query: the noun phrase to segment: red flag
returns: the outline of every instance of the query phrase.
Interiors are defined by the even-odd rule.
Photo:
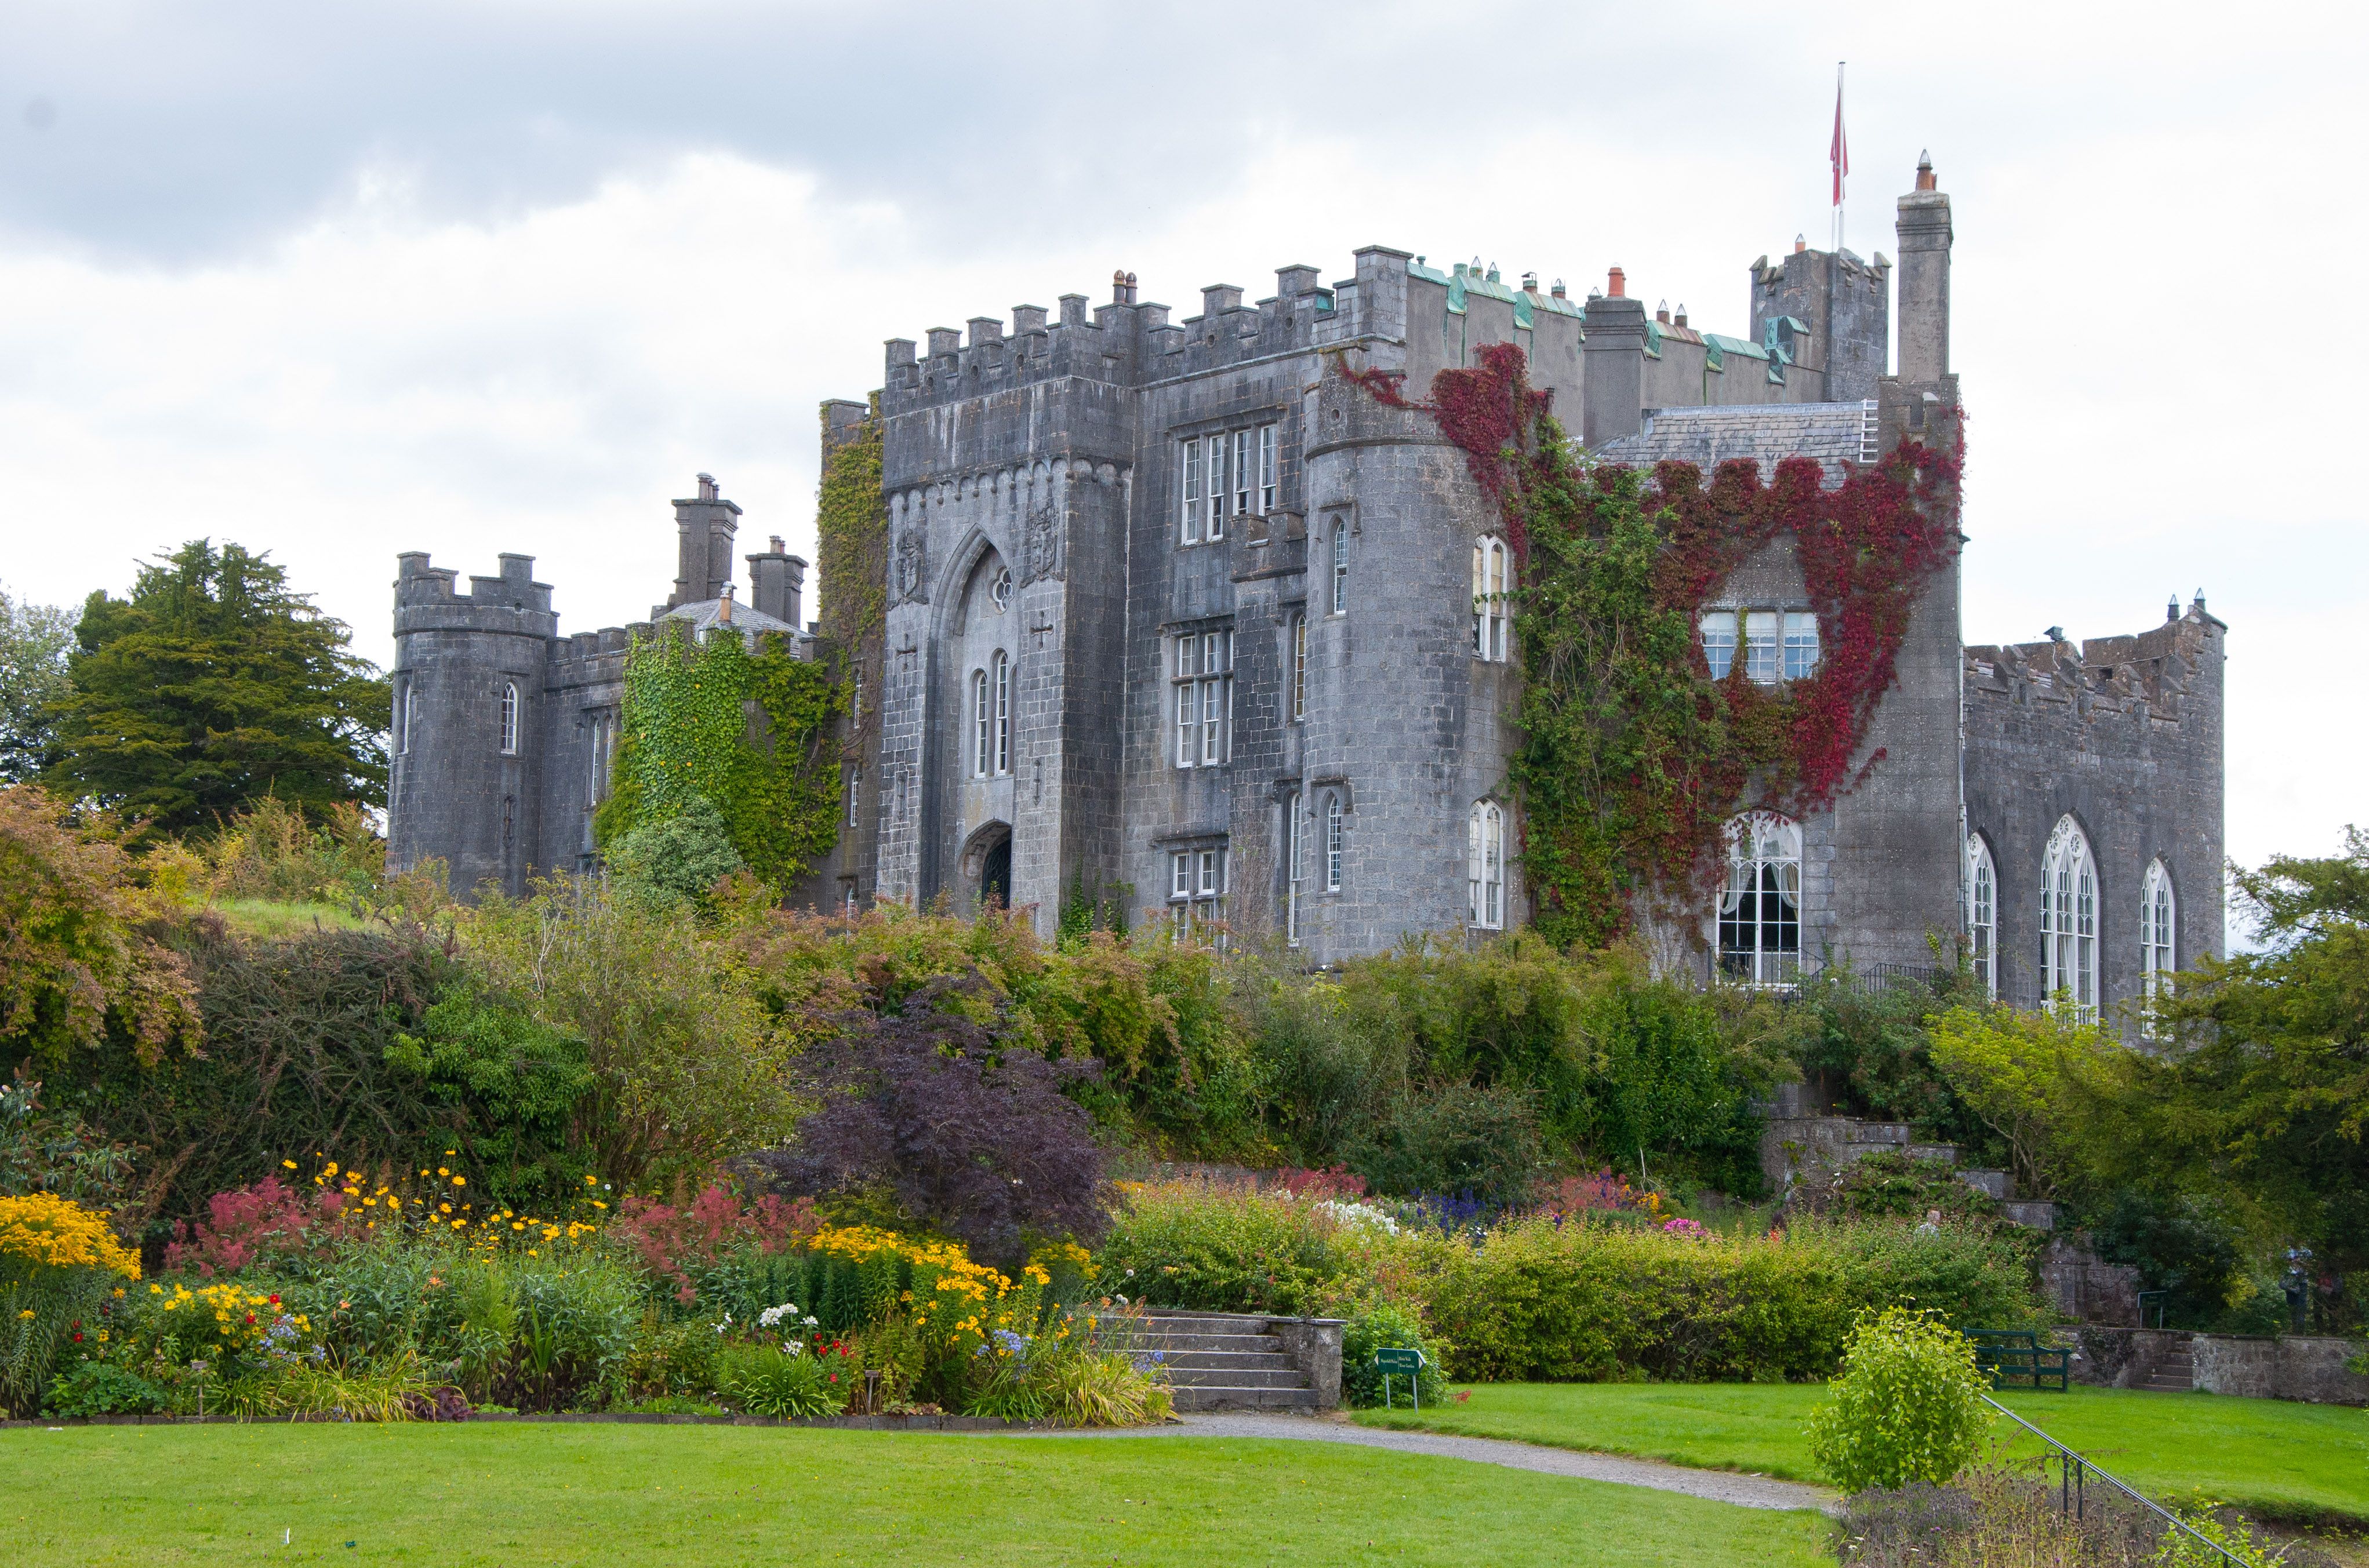
[[[1838,73],[1837,96],[1834,130],[1830,149],[1830,162],[1833,171],[1833,205],[1840,206],[1843,200],[1845,177],[1849,172],[1848,148],[1843,119],[1843,93]]]

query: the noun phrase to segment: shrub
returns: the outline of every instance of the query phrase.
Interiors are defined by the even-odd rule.
[[[716,1352],[715,1390],[752,1415],[773,1417],[821,1416],[837,1414],[845,1408],[853,1388],[861,1386],[847,1357],[824,1356],[768,1345],[731,1345]]]
[[[20,1076],[14,1083],[0,1082],[0,1196],[21,1196],[45,1191],[83,1205],[111,1208],[124,1197],[132,1173],[132,1151],[120,1145],[103,1141],[77,1117],[43,1109],[39,1081]]]
[[[1036,1377],[1044,1395],[1044,1414],[1065,1425],[1085,1427],[1139,1425],[1165,1421],[1173,1406],[1173,1394],[1156,1358],[1103,1346],[1095,1337],[1073,1335],[1071,1342],[1046,1358]]]
[[[1382,1374],[1375,1368],[1375,1352],[1387,1347],[1413,1348],[1425,1353],[1425,1365],[1411,1391],[1403,1376],[1392,1375],[1390,1391],[1393,1403],[1405,1402],[1413,1391],[1424,1403],[1438,1403],[1445,1398],[1446,1387],[1442,1356],[1436,1343],[1426,1333],[1415,1311],[1386,1303],[1369,1308],[1351,1320],[1345,1330],[1342,1360],[1343,1395],[1346,1403],[1359,1407],[1382,1405],[1384,1399]]]
[[[1957,1177],[1951,1164],[1911,1155],[1905,1150],[1883,1150],[1862,1156],[1845,1166],[1833,1181],[1830,1202],[1837,1212],[1847,1217],[1922,1219],[1931,1209],[1956,1219],[1991,1219],[1998,1215],[1998,1204],[1986,1194]]]
[[[154,1413],[166,1410],[169,1399],[165,1390],[148,1379],[120,1367],[103,1361],[85,1359],[52,1379],[47,1402],[50,1413],[63,1418],[121,1413]]]
[[[1490,1205],[1507,1205],[1528,1196],[1544,1162],[1541,1136],[1530,1093],[1517,1088],[1444,1085],[1411,1093],[1398,1100],[1367,1135],[1350,1144],[1347,1163],[1379,1190],[1399,1194],[1464,1193]]]
[[[1928,1312],[1894,1307],[1858,1326],[1846,1348],[1841,1374],[1831,1383],[1831,1402],[1814,1413],[1808,1430],[1813,1456],[1829,1479],[1847,1494],[1875,1487],[1898,1488],[1917,1481],[1942,1485],[1972,1461],[1989,1418],[1982,1397],[1987,1383],[1978,1369],[1972,1341]]]
[[[1025,1257],[1030,1236],[1098,1238],[1105,1226],[1101,1155],[1088,1114],[1062,1093],[1067,1085],[1099,1072],[1094,1061],[1048,1061],[963,1010],[982,1003],[990,988],[977,973],[933,980],[909,995],[894,1017],[859,1010],[841,1015],[838,1040],[810,1051],[810,1071],[824,1103],[801,1124],[790,1146],[752,1156],[750,1164],[787,1193],[819,1195],[884,1188],[902,1213],[960,1239],[986,1256],[1015,1265]]]
[[[610,841],[603,854],[617,883],[628,893],[660,905],[704,902],[716,883],[743,867],[743,859],[732,845],[723,817],[705,797],[693,796],[680,813],[633,828]]]
[[[47,1193],[0,1198],[0,1407],[29,1416],[38,1409],[58,1359],[80,1345],[98,1343],[103,1310],[121,1281],[140,1278],[139,1262],[109,1231],[106,1215]]]
[[[1460,1380],[1602,1380],[1639,1374],[1672,1380],[1823,1377],[1836,1366],[1853,1322],[1866,1310],[1905,1302],[1935,1309],[1955,1321],[1997,1326],[2032,1322],[2041,1314],[2019,1243],[1953,1225],[1928,1234],[1896,1225],[1800,1224],[1772,1236],[1680,1238],[1620,1223],[1535,1218],[1501,1225],[1478,1246],[1451,1245],[1426,1286],[1429,1317],[1452,1345],[1452,1374]]]
[[[1337,1228],[1314,1203],[1300,1203],[1287,1195],[1251,1193],[1192,1181],[1143,1186],[1134,1190],[1098,1255],[1103,1288],[1137,1295],[1159,1305],[1191,1309],[1305,1314],[1315,1310],[1346,1265],[1333,1242]]]

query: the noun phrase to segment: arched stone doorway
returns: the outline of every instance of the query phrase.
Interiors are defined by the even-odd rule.
[[[1011,828],[1006,822],[990,822],[973,834],[961,857],[962,876],[972,902],[979,906],[1010,909],[1013,881]]]

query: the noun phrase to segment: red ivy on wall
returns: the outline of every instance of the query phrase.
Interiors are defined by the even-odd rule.
[[[1829,806],[1881,759],[1880,750],[1852,769],[1879,700],[1891,686],[1911,613],[1930,576],[1954,557],[1960,454],[1905,440],[1873,465],[1852,464],[1833,490],[1814,459],[1785,459],[1767,484],[1750,459],[1722,463],[1707,485],[1696,465],[1665,462],[1647,475],[1588,461],[1567,444],[1518,348],[1505,343],[1482,349],[1477,366],[1440,372],[1425,402],[1407,399],[1401,375],[1343,370],[1379,403],[1431,416],[1500,513],[1522,572],[1516,625],[1524,665],[1523,750],[1516,762],[1526,868],[1540,927],[1559,940],[1608,941],[1628,927],[1640,894],[1688,892],[1719,879],[1722,827],[1738,811],[1757,807],[1800,817]],[[1711,680],[1697,628],[1701,610],[1734,570],[1767,544],[1790,538],[1821,629],[1820,663],[1812,676],[1770,687],[1749,681],[1742,647],[1727,679]]]

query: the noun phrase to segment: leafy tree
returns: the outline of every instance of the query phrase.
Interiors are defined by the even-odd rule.
[[[2128,1049],[2073,1008],[2038,1012],[1990,1007],[1959,1007],[1935,1020],[1930,1030],[1930,1059],[1950,1086],[2008,1148],[2019,1181],[2029,1195],[2046,1196],[2077,1185],[2092,1171],[2099,1119],[2117,1114],[2133,1064]]]
[[[1101,1156],[1089,1114],[1062,1092],[1070,1080],[1100,1073],[1091,1058],[1052,1061],[1006,1038],[1000,1014],[983,1024],[967,1010],[988,993],[987,982],[975,974],[936,979],[908,996],[895,1013],[855,1009],[841,1016],[838,1038],[809,1052],[810,1083],[822,1101],[786,1148],[760,1153],[751,1162],[784,1190],[801,1196],[883,1191],[902,1213],[962,1239],[980,1256],[1016,1265],[1034,1236],[1070,1236],[1094,1242],[1107,1226]]]
[[[2241,899],[2249,907],[2266,950],[2204,963],[2197,974],[2182,977],[2158,1017],[2172,1037],[2166,1051],[2137,1074],[2117,1151],[2124,1170],[2171,1162],[2183,1169],[2190,1187],[2239,1194],[2276,1230],[2311,1247],[2320,1267],[2344,1273],[2369,1267],[2369,834],[2349,829],[2342,855],[2316,859],[2281,856],[2235,878]]]
[[[1974,1459],[1990,1416],[1982,1401],[1986,1380],[1977,1369],[1972,1341],[1936,1318],[1894,1306],[1860,1326],[1848,1344],[1841,1374],[1831,1382],[1831,1402],[1814,1413],[1809,1432],[1813,1455],[1828,1478],[1848,1494],[1874,1487],[1897,1488],[1917,1482],[1944,1485]]]
[[[35,1059],[52,1064],[105,1040],[111,1024],[130,1036],[143,1059],[153,1061],[177,1035],[194,1040],[198,1020],[192,980],[181,957],[160,945],[143,926],[158,910],[153,895],[134,885],[129,859],[102,826],[74,823],[60,803],[35,785],[0,786],[0,1062]]]
[[[70,691],[67,657],[74,645],[73,623],[63,608],[14,600],[0,589],[0,784],[29,779],[45,765],[54,746],[54,708]]]
[[[617,881],[630,892],[659,904],[702,903],[719,880],[742,868],[744,862],[733,846],[721,814],[704,797],[694,797],[680,813],[635,827],[612,840],[605,857]]]
[[[73,689],[57,706],[56,761],[44,776],[53,788],[143,821],[155,832],[190,829],[225,818],[269,795],[315,814],[342,800],[383,804],[387,768],[383,735],[391,703],[388,684],[368,662],[349,652],[349,629],[288,588],[285,569],[236,545],[193,541],[162,562],[143,565],[128,601],[95,592],[85,605],[69,664]]]

